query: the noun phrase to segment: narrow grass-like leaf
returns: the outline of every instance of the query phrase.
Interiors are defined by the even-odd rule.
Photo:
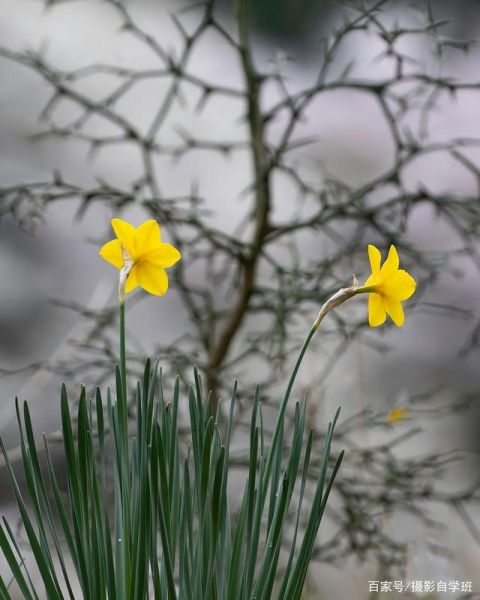
[[[61,593],[56,586],[47,561],[44,556],[41,543],[37,537],[32,523],[11,465],[1,437],[0,439],[0,448],[3,454],[4,458],[9,474],[10,480],[17,502],[23,524],[36,562],[49,600],[62,599]]]
[[[174,558],[171,554],[171,539],[169,530],[170,522],[170,517],[168,501],[168,488],[167,471],[164,459],[163,445],[162,441],[160,427],[155,423],[152,450],[152,469],[159,469],[158,486],[159,490],[157,506],[158,512],[158,522],[162,543],[163,553],[169,596],[169,600],[176,600],[176,591],[174,577]]]
[[[215,551],[220,531],[221,502],[222,502],[221,488],[222,484],[224,462],[225,458],[225,449],[223,445],[220,450],[216,465],[213,484],[211,509],[212,513],[212,523],[213,551]]]
[[[279,594],[279,598],[285,597],[285,591],[288,583],[295,554],[296,544],[300,520],[300,517],[303,500],[308,474],[311,452],[313,441],[313,431],[311,430],[308,437],[302,471],[303,471],[296,518],[293,538],[291,545],[289,558],[283,577],[282,585]]]
[[[227,588],[227,599],[234,600],[240,597],[241,591],[242,569],[243,564],[242,555],[242,551],[244,539],[248,497],[248,481],[244,493],[242,503],[236,525],[232,550],[232,555],[229,567],[229,572]]]
[[[280,482],[281,466],[283,445],[284,427],[283,419],[281,424],[278,428],[278,444],[270,448],[268,455],[266,469],[268,466],[268,460],[271,459],[271,463],[272,475],[270,487],[270,495],[267,525],[267,536],[271,527],[275,509],[277,496]],[[266,487],[262,486],[262,497],[265,498],[266,494]],[[265,479],[262,483],[266,483]]]
[[[5,584],[3,579],[1,575],[0,576],[0,600],[10,600],[11,595],[10,594],[6,585]]]
[[[294,599],[300,598],[304,583],[314,543],[318,530],[326,503],[326,499],[323,495],[324,488],[329,461],[332,436],[339,412],[337,411],[333,423],[329,424],[324,444],[324,448],[322,456],[322,465],[319,479],[316,488],[315,495],[306,528],[304,536],[296,563],[292,570],[290,578],[285,591],[286,597]],[[335,465],[328,487],[328,493],[331,488],[343,456],[343,451]]]
[[[46,531],[44,524],[44,517],[42,513],[41,486],[41,481],[42,477],[36,454],[35,443],[33,439],[33,434],[30,430],[33,449],[33,457],[27,442],[25,444],[24,428],[21,420],[18,400],[16,399],[15,403],[17,420],[19,429],[23,468],[27,484],[28,491],[33,510],[33,520],[37,527],[39,543],[43,551],[45,560],[57,591],[60,591],[60,585],[55,570],[50,550],[50,546]]]
[[[28,405],[25,401],[24,406],[24,415],[25,431],[28,443],[30,459],[33,467],[33,472],[36,482],[36,486],[43,509],[46,516],[50,534],[52,537],[63,576],[69,596],[73,600],[74,596],[67,570],[63,557],[63,553],[57,533],[57,529],[56,525],[49,501],[45,483],[39,461],[33,431]],[[21,432],[21,425],[19,421],[19,427]]]
[[[14,576],[15,580],[23,595],[25,600],[34,600],[34,597],[31,592],[24,576],[7,539],[2,525],[0,523],[0,547]],[[10,596],[6,597],[10,599]]]
[[[274,516],[272,520],[271,527],[267,537],[265,552],[262,561],[254,593],[254,597],[264,597],[268,598],[269,596],[265,594],[265,590],[268,583],[268,577],[271,569],[275,567],[278,560],[278,552],[282,534],[285,514],[287,505],[289,482],[286,472],[283,478],[280,492],[277,499]]]
[[[180,517],[180,535],[179,564],[180,591],[179,596],[181,598],[185,597],[188,600],[193,600],[191,581],[193,565],[193,528],[192,505],[192,495],[189,471],[188,459],[185,458],[183,472],[183,486],[182,503]]]

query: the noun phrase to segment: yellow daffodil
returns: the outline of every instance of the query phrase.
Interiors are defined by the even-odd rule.
[[[397,327],[401,327],[404,322],[404,311],[401,303],[411,297],[415,290],[416,283],[412,276],[404,270],[399,269],[399,258],[395,246],[391,244],[387,259],[381,267],[381,253],[374,245],[368,245],[368,252],[372,273],[363,286],[357,289],[357,293],[369,292],[368,313],[370,327],[376,327],[384,323],[388,314]]]
[[[165,269],[174,265],[181,257],[180,252],[170,244],[161,242],[160,228],[156,220],[148,220],[136,228],[129,223],[117,218],[111,220],[112,228],[118,238],[105,244],[101,249],[99,253],[102,258],[119,269],[125,277],[123,284],[121,276],[120,295],[121,301],[123,293],[131,292],[139,285],[149,293],[157,295],[164,295],[168,288],[168,279]]]
[[[408,412],[407,408],[403,407],[398,407],[390,410],[387,415],[387,419],[388,423],[392,425],[399,421],[400,421],[406,418],[408,414]]]

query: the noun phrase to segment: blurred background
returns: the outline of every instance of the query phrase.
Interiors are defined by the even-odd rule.
[[[347,447],[347,458],[330,506],[329,525],[320,531],[317,560],[305,598],[388,598],[369,591],[369,580],[470,580],[479,592],[478,474],[479,298],[480,79],[478,75],[480,6],[476,1],[422,3],[291,0],[243,3],[217,2],[191,7],[181,2],[132,2],[0,0],[0,316],[0,430],[13,458],[18,456],[14,396],[29,402],[36,431],[55,436],[59,426],[59,388],[64,379],[72,393],[84,382],[91,393],[96,384],[109,385],[116,356],[116,272],[98,257],[98,248],[111,237],[110,218],[116,215],[137,224],[150,217],[160,221],[164,239],[182,248],[183,261],[170,278],[171,291],[161,299],[136,291],[128,300],[128,353],[133,376],[147,356],[159,357],[167,374],[179,372],[186,384],[192,377],[190,363],[197,362],[218,403],[226,400],[235,377],[239,379],[241,399],[237,444],[242,451],[242,429],[256,381],[262,384],[265,407],[275,407],[301,344],[323,301],[356,274],[362,282],[369,274],[366,245],[373,242],[384,252],[395,242],[403,264],[420,283],[416,295],[407,303],[405,327],[369,330],[363,297],[329,316],[303,366],[296,394],[308,393],[310,423],[321,432],[339,404],[342,408],[338,445]],[[12,496],[2,467],[0,493],[3,513],[16,520]],[[395,408],[407,408],[406,419],[389,424],[388,412]],[[468,597],[459,593],[419,594],[421,598]]]

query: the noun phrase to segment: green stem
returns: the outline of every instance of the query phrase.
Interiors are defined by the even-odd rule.
[[[357,288],[356,293],[357,294],[366,293],[370,293],[378,291],[379,287],[379,285],[371,285],[367,286],[362,286]]]
[[[119,306],[120,310],[120,369],[122,388],[122,394],[125,407],[127,403],[127,390],[126,367],[126,362],[125,339],[125,302],[121,301]]]
[[[279,440],[281,425],[295,380],[307,349],[318,327],[314,326],[311,329],[304,342],[292,372],[278,415],[270,449],[267,458],[264,475],[262,483],[263,492],[262,496],[263,502],[266,497],[266,491],[269,483],[273,460]]]
[[[118,508],[116,528],[117,564],[119,571],[119,597],[126,600],[130,586],[131,578],[130,561],[131,539],[130,510],[130,478],[128,436],[128,412],[127,389],[125,337],[125,307],[124,296],[121,292],[119,301],[120,323],[119,331],[120,337],[120,362],[119,366],[120,376],[120,392],[117,398],[118,406],[118,438],[121,456],[117,465],[119,478],[115,501]]]
[[[128,410],[127,387],[126,353],[125,334],[125,302],[121,299],[119,304],[120,314],[120,362],[119,366],[120,374],[120,384],[121,392],[118,399],[120,402],[118,413],[119,417],[119,427],[121,434],[122,440],[121,444],[124,452],[124,464],[128,465]]]

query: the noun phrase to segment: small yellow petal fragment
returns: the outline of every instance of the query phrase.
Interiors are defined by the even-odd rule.
[[[403,308],[400,301],[395,298],[386,295],[383,299],[383,304],[387,314],[389,315],[394,323],[397,327],[401,327],[404,323],[405,318]]]
[[[129,223],[120,219],[114,218],[111,222],[112,227],[117,237],[120,241],[125,247],[131,256],[135,256],[136,246],[136,229]]]
[[[385,322],[386,318],[386,311],[383,303],[382,298],[379,294],[373,293],[369,293],[368,307],[369,325],[372,327],[377,327],[381,325]]]
[[[388,412],[387,419],[388,423],[393,424],[404,419],[408,416],[408,412],[407,408],[403,407],[399,407],[393,409]]]
[[[374,278],[379,275],[380,271],[381,255],[380,251],[373,245],[368,245],[368,254],[372,273],[372,277]],[[367,282],[365,285],[369,285]]]
[[[168,286],[168,278],[166,272],[161,268],[156,267],[148,262],[142,262],[137,264],[136,269],[136,275],[140,286],[148,292],[155,295],[163,295],[167,292]]]
[[[139,256],[150,252],[159,247],[161,243],[161,234],[159,225],[154,219],[146,221],[136,228],[136,242],[137,244],[136,251]]]
[[[117,268],[121,269],[123,266],[123,258],[122,253],[121,242],[117,239],[106,243],[99,252],[100,256],[105,260],[110,263]]]
[[[136,265],[134,265],[127,277],[125,289],[125,293],[128,293],[134,290],[139,284],[136,275]]]
[[[149,263],[157,267],[162,268],[167,268],[172,266],[181,259],[181,254],[175,247],[170,244],[166,243],[162,243],[159,248],[149,253],[147,257]]]
[[[389,251],[388,256],[385,262],[382,266],[380,271],[382,279],[386,279],[388,277],[392,275],[398,270],[399,266],[399,259],[397,251],[394,245],[391,245]]]
[[[416,288],[416,283],[414,279],[410,274],[403,270],[398,270],[385,281],[382,286],[383,291],[386,295],[394,297],[399,301],[403,301],[412,296]]]

